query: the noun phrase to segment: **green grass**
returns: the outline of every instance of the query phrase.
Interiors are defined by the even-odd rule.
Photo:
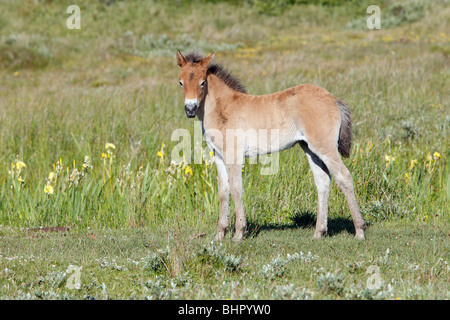
[[[449,297],[448,242],[450,231],[449,108],[448,35],[449,9],[446,1],[436,1],[432,6],[423,1],[384,1],[379,3],[387,23],[378,31],[364,29],[366,5],[296,4],[282,0],[282,10],[272,10],[265,1],[250,1],[240,4],[225,1],[170,4],[135,0],[131,1],[81,1],[81,30],[67,30],[65,4],[59,1],[1,1],[0,26],[0,297],[5,298],[118,298],[246,298],[429,299]],[[216,58],[245,82],[251,94],[265,94],[303,83],[320,85],[348,104],[352,110],[354,142],[351,157],[344,160],[353,176],[361,211],[369,225],[366,243],[353,241],[350,214],[342,193],[333,184],[329,205],[329,236],[321,241],[311,241],[318,199],[307,161],[299,147],[280,153],[280,170],[275,176],[260,176],[261,164],[244,166],[244,202],[249,224],[248,236],[241,246],[230,245],[228,236],[222,247],[211,247],[219,212],[215,169],[205,151],[206,164],[173,166],[169,154],[178,142],[169,140],[174,129],[186,128],[193,134],[193,123],[184,116],[175,55],[176,50],[216,50]],[[65,289],[68,276],[63,274],[69,265],[82,265],[82,290]],[[373,265],[379,266],[384,285],[375,291],[367,291],[368,268]],[[40,227],[67,227],[66,235],[28,231]],[[295,253],[310,253],[317,259],[292,258]],[[179,281],[180,290],[169,291],[173,281]],[[105,143],[113,143],[117,148],[106,150]],[[389,261],[383,260],[389,247]],[[117,271],[112,260],[123,268]],[[206,234],[193,239],[191,235]]]
[[[158,229],[97,230],[93,231],[52,233],[39,231],[16,231],[1,229],[3,249],[1,258],[0,297],[20,299],[276,299],[449,299],[448,229],[423,223],[419,225],[382,223],[370,227],[367,232],[368,240],[363,242],[357,241],[342,227],[334,226],[335,234],[320,241],[311,241],[313,229],[293,224],[282,227],[276,225],[263,227],[257,232],[253,231],[241,245],[235,245],[228,240],[220,244],[211,244],[209,236],[199,237],[200,228],[187,228],[183,223],[173,226],[163,225]],[[70,265],[81,267],[78,290],[66,287],[74,273],[66,271]]]

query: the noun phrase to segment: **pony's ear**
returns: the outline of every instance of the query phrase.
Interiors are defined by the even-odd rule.
[[[215,53],[213,50],[213,52],[202,60],[201,63],[203,67],[208,67],[211,62],[212,62],[214,58]]]
[[[180,67],[183,67],[187,62],[186,58],[183,55],[180,51],[179,49],[177,52],[176,58],[177,56],[177,62]]]

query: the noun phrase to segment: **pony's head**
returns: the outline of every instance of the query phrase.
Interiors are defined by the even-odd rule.
[[[208,56],[203,58],[203,57],[196,53],[191,53],[185,57],[179,50],[176,55],[178,64],[181,70],[179,78],[179,82],[182,89],[184,97],[185,111],[188,118],[192,118],[196,116],[199,106],[205,95],[208,67],[214,56],[214,51]]]

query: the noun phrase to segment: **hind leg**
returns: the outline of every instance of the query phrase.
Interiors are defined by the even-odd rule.
[[[306,155],[312,171],[318,194],[318,209],[316,227],[313,238],[317,239],[323,237],[327,232],[327,221],[328,201],[330,186],[330,175],[328,170],[326,166],[322,160],[314,153],[309,149],[306,143],[301,143],[300,145],[304,151]]]
[[[362,216],[356,199],[352,178],[352,176],[340,157],[336,150],[331,156],[322,157],[322,159],[329,170],[334,177],[337,184],[344,194],[348,203],[352,217],[355,229],[355,238],[361,240],[365,239],[365,234],[366,224]]]

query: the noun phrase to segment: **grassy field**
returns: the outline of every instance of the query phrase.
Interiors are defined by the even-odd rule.
[[[293,4],[289,1],[208,2],[200,1],[77,1],[81,9],[81,30],[69,30],[66,26],[68,1],[22,1],[0,0],[0,297],[4,299],[104,299],[450,299],[450,177],[449,100],[450,6],[448,1],[378,1],[382,13],[380,30],[367,30],[366,2],[337,5],[338,1]],[[172,131],[182,127],[194,132],[194,123],[185,116],[175,56],[178,49],[185,53],[196,48],[205,53],[216,50],[215,58],[241,79],[252,95],[273,92],[303,83],[320,85],[348,104],[352,110],[354,142],[351,157],[344,160],[352,174],[363,216],[368,221],[367,241],[355,242],[350,214],[343,194],[333,185],[329,205],[329,236],[319,241],[312,241],[318,197],[307,160],[298,146],[280,154],[280,171],[274,176],[260,176],[261,164],[246,164],[244,170],[244,200],[249,226],[246,239],[240,246],[231,243],[229,234],[223,244],[212,243],[219,212],[215,167],[206,148],[202,164],[173,163],[169,154],[178,141],[171,141]],[[66,288],[72,274],[69,265],[80,267],[80,287]]]
[[[335,234],[320,241],[312,241],[313,229],[294,225],[280,226],[267,226],[256,231],[239,246],[227,240],[221,244],[212,244],[210,235],[199,238],[195,231],[187,229],[180,222],[177,227],[164,225],[158,230],[145,228],[122,230],[108,230],[69,232],[59,234],[31,231],[11,231],[2,233],[2,272],[0,293],[2,298],[29,299],[387,299],[448,299],[449,270],[448,253],[450,248],[448,230],[441,226],[431,226],[424,224],[413,229],[407,224],[382,223],[371,227],[368,232],[369,240],[362,242],[354,240],[352,235],[333,224]],[[70,266],[80,267],[78,279]]]

